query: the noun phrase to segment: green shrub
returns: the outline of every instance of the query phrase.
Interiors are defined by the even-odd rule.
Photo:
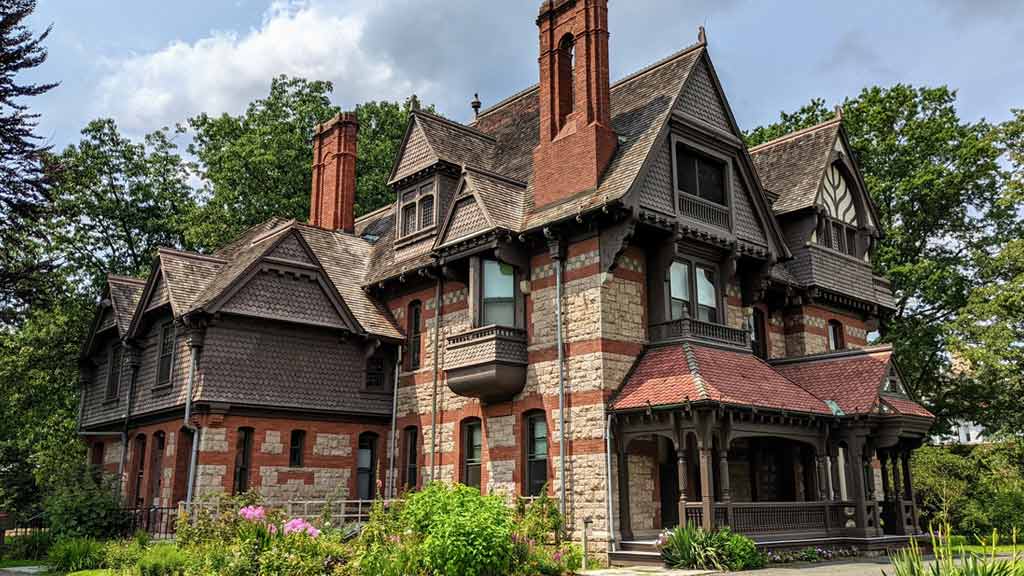
[[[89,538],[73,538],[59,541],[51,547],[48,557],[49,568],[57,572],[72,572],[104,567],[105,546],[100,542]]]
[[[729,569],[733,571],[749,570],[763,568],[766,562],[766,556],[759,551],[754,541],[743,535],[731,532],[727,529],[721,530],[725,535],[725,549],[726,563]]]
[[[136,566],[145,551],[145,546],[137,539],[130,540],[118,540],[110,541],[105,544],[104,550],[105,566],[117,570],[121,570]]]
[[[723,532],[710,532],[691,524],[666,531],[659,538],[659,546],[662,552],[662,558],[669,567],[681,569],[723,570],[726,566],[726,548],[728,536],[723,536]]]
[[[114,480],[111,476],[98,477],[87,467],[83,465],[80,469],[67,470],[65,481],[52,483],[53,487],[44,500],[44,512],[54,538],[58,540],[72,538],[85,537],[101,539],[123,535],[128,519],[121,509],[121,504],[116,496]]]
[[[138,560],[137,567],[140,576],[179,576],[184,574],[187,563],[187,558],[185,553],[177,548],[174,544],[166,543],[161,543],[146,549]]]
[[[20,560],[41,560],[45,558],[52,544],[53,540],[51,533],[45,530],[40,530],[26,535],[7,538],[1,557],[5,559]]]

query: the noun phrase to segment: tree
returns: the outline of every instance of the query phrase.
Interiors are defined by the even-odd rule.
[[[49,28],[37,36],[27,28],[25,21],[35,9],[36,0],[0,0],[0,321],[10,322],[26,303],[31,301],[37,285],[44,277],[49,265],[41,256],[41,248],[37,238],[38,226],[47,206],[48,192],[40,155],[47,149],[35,133],[38,115],[30,112],[25,99],[42,94],[55,87],[54,83],[37,84],[17,82],[17,74],[37,67],[45,62],[47,55],[43,42],[50,32]]]
[[[972,294],[985,281],[977,272],[987,266],[992,254],[999,252],[1021,230],[1020,201],[1009,194],[1004,171],[999,163],[1004,151],[1000,129],[985,121],[963,122],[955,112],[956,93],[946,87],[920,88],[899,84],[886,88],[865,88],[858,96],[843,102],[844,124],[869,190],[879,210],[883,237],[872,259],[877,272],[892,279],[898,308],[882,325],[882,339],[894,344],[912,393],[926,401],[943,422],[966,415],[965,406],[976,402],[950,364],[951,327]],[[780,122],[747,133],[750,145],[819,122],[829,116],[822,100],[816,100],[792,114],[783,114]]]
[[[338,113],[339,109],[330,103],[331,83],[279,76],[273,79],[268,97],[251,102],[242,116],[223,115],[216,117],[202,114],[188,120],[188,125],[194,133],[194,140],[188,149],[198,160],[198,171],[205,181],[206,202],[192,213],[186,239],[189,245],[210,251],[228,242],[248,227],[273,217],[304,219],[308,217],[311,182],[312,140],[314,127]]]
[[[197,159],[197,170],[204,180],[205,201],[191,216],[186,242],[197,249],[212,250],[226,243],[251,226],[275,216],[303,220],[308,218],[311,182],[312,140],[314,127],[338,113],[339,109],[330,103],[331,83],[279,76],[272,81],[269,96],[252,102],[242,116],[222,115],[214,118],[203,114],[189,120],[188,125],[194,132],[194,141],[189,150]],[[387,181],[407,124],[412,103],[410,98],[404,104],[384,101],[363,103],[355,108],[360,124],[358,141],[356,215],[366,214],[394,200]]]
[[[167,128],[148,134],[140,144],[121,135],[112,119],[100,119],[90,122],[82,131],[82,140],[53,157],[51,163],[54,168],[54,201],[53,250],[62,267],[83,281],[84,292],[95,296],[102,286],[107,273],[144,276],[158,247],[180,247],[183,243],[187,214],[192,210],[193,202],[186,163],[179,155]]]

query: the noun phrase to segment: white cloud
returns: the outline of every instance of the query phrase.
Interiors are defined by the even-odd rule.
[[[177,122],[197,113],[240,113],[248,102],[266,95],[271,77],[282,74],[334,82],[334,101],[345,107],[370,99],[402,99],[415,91],[430,91],[430,84],[402,76],[391,62],[375,53],[368,53],[363,43],[368,14],[340,6],[330,6],[321,0],[306,2],[275,2],[267,11],[260,26],[243,35],[232,31],[216,32],[190,43],[177,41],[156,52],[135,55],[106,63],[107,72],[97,84],[95,115],[113,116],[127,132],[140,133]]]

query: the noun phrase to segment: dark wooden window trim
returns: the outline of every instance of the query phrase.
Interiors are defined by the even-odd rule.
[[[143,483],[145,471],[146,445],[146,438],[145,434],[139,434],[134,438],[133,445],[133,460],[132,470],[134,478],[133,489],[131,495],[131,500],[134,500],[136,506],[142,506],[144,501],[143,487]]]
[[[410,240],[426,234],[437,227],[439,210],[438,193],[439,182],[434,175],[425,180],[421,180],[400,190],[397,196],[398,200],[398,208],[396,212],[396,237],[399,241]],[[407,207],[411,209],[407,216]],[[424,211],[429,208],[429,214]]]
[[[407,328],[408,340],[407,347],[409,352],[408,357],[408,370],[416,370],[421,367],[422,353],[422,330],[423,326],[422,315],[422,303],[418,300],[411,301],[407,308]]]
[[[162,391],[170,388],[173,382],[173,375],[176,345],[177,341],[176,332],[176,328],[173,322],[165,322],[160,327],[158,334],[159,339],[157,344],[158,348],[155,391]],[[165,380],[162,375],[165,358],[167,363],[167,375]],[[165,350],[168,332],[170,336],[170,343],[169,350]]]
[[[237,428],[236,435],[233,487],[233,494],[236,495],[244,493],[249,490],[250,486],[254,437],[254,429],[250,427]]]
[[[304,466],[304,460],[305,442],[307,434],[305,430],[297,429],[291,431],[290,435],[289,450],[289,467],[300,468]]]
[[[727,210],[730,217],[727,229],[732,230],[733,198],[734,193],[733,186],[733,161],[731,157],[694,141],[676,134],[672,134],[669,140],[671,159],[673,195],[674,200],[673,205],[676,214],[680,216],[687,216],[680,211],[681,194],[718,206]],[[682,191],[679,179],[679,163],[678,152],[681,147],[699,158],[720,164],[722,168],[723,188],[723,203],[719,204],[695,194]]]
[[[415,489],[418,485],[419,429],[415,426],[407,426],[403,432],[403,447],[404,453],[402,478],[403,480],[403,488],[410,490]]]
[[[837,320],[833,319],[827,322],[827,331],[828,349],[831,351],[836,351],[846,349],[844,329],[845,330],[844,324]]]
[[[750,319],[751,324],[750,328],[752,352],[759,358],[767,360],[769,356],[769,335],[767,315],[761,308],[754,306],[752,312]]]
[[[861,234],[856,226],[828,216],[822,216],[822,224],[819,230],[819,245],[840,254],[860,260],[862,256],[861,245]]]
[[[520,283],[522,276],[520,269],[514,265],[492,257],[486,257],[472,256],[470,260],[470,290],[472,294],[470,301],[472,324],[474,328],[484,326],[483,314],[484,310],[484,270],[486,261],[495,261],[502,265],[511,266],[513,271],[513,303],[514,325],[510,328],[525,328],[525,300],[521,290]]]
[[[375,498],[376,492],[377,460],[377,442],[379,437],[376,433],[370,432],[364,432],[359,435],[358,439],[356,459],[357,474],[356,481],[356,486],[357,498],[363,500],[371,500]],[[367,450],[369,454],[368,462],[366,466],[361,465],[359,461],[360,455],[363,450]],[[367,488],[365,492],[361,489],[363,484],[361,479],[365,476],[366,478],[365,484]]]
[[[120,383],[122,375],[122,369],[123,349],[120,342],[114,342],[111,347],[108,356],[108,368],[106,388],[105,401],[109,403],[119,401]]]
[[[481,489],[482,481],[483,437],[481,419],[474,417],[463,419],[460,427],[461,457],[461,468],[460,480],[462,484]],[[479,445],[473,443],[474,430],[479,432]],[[479,448],[478,453],[474,455],[474,448]]]
[[[149,469],[149,484],[147,492],[145,505],[149,506],[153,504],[161,498],[163,475],[162,471],[166,445],[166,434],[162,431],[157,431],[152,435],[152,439],[149,460],[150,460]]]
[[[711,269],[715,294],[715,308],[716,316],[714,324],[725,324],[725,301],[724,288],[719,266],[708,260],[687,255],[682,255],[673,259],[669,264],[669,272],[666,276],[666,303],[667,307],[666,314],[666,319],[672,319],[671,294],[671,266],[675,263],[683,263],[688,265],[689,309],[687,316],[700,320],[699,311],[699,299],[697,283],[697,268]]]
[[[550,431],[547,423],[546,414],[543,410],[532,410],[523,414],[524,477],[522,484],[522,492],[524,496],[529,497],[541,496],[548,482],[548,460],[550,456]],[[543,450],[539,450],[536,441],[536,428],[539,423],[544,423],[544,445]]]

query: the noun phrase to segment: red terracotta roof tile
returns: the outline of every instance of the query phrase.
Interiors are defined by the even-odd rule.
[[[887,395],[882,397],[882,400],[900,414],[914,416],[919,416],[929,418],[935,418],[932,413],[914,401],[904,398],[888,396]]]

